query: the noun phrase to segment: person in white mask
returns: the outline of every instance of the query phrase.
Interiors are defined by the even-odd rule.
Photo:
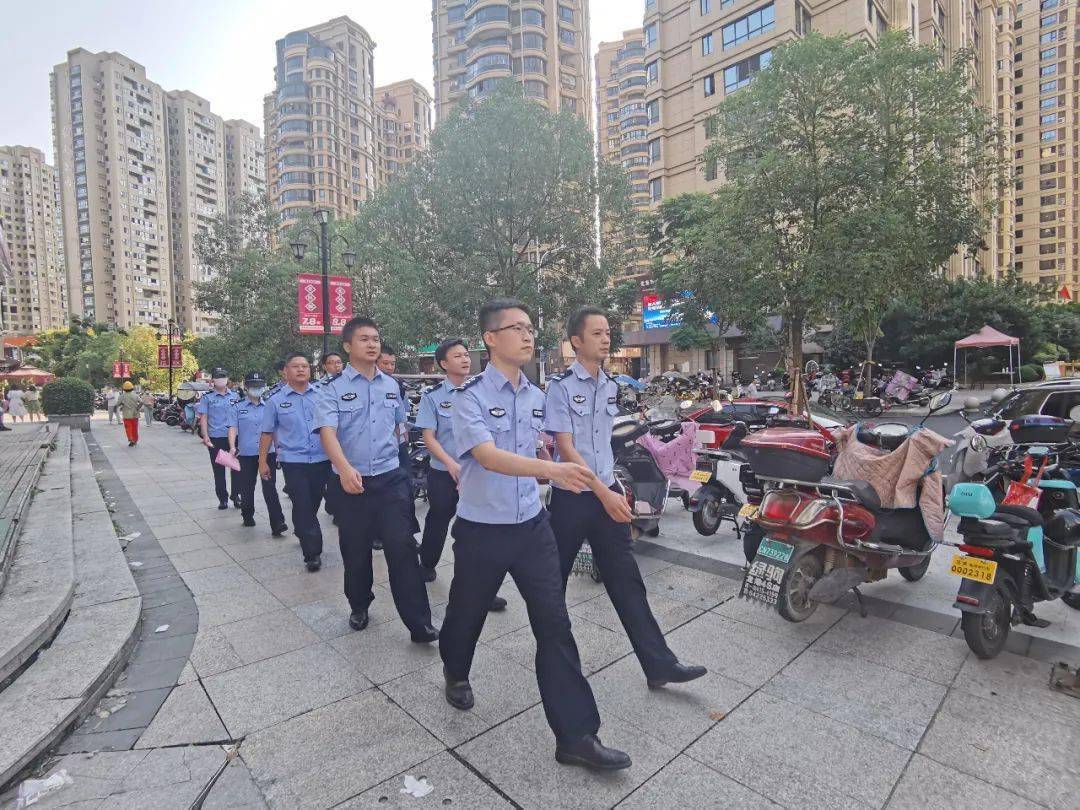
[[[229,426],[232,416],[233,407],[237,400],[236,395],[228,389],[229,377],[228,372],[223,368],[217,367],[212,372],[213,390],[202,396],[195,410],[199,418],[203,443],[208,449],[215,482],[215,490],[221,510],[228,509],[230,497],[225,475],[225,468],[214,461],[219,450],[229,451]],[[232,500],[237,508],[241,507],[238,478],[235,471],[232,475]]]
[[[255,482],[259,475],[259,449],[266,406],[262,399],[266,389],[266,378],[258,372],[251,372],[245,378],[244,384],[247,395],[233,406],[228,436],[230,452],[236,455],[241,467],[238,474],[243,526],[255,527]],[[273,449],[268,453],[269,478],[262,480],[262,491],[273,536],[281,536],[288,529],[281,506],[276,485],[277,457]]]

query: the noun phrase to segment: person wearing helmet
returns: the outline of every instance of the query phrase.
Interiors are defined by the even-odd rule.
[[[120,412],[128,440],[128,446],[133,447],[137,445],[139,439],[138,430],[138,424],[141,405],[139,397],[134,391],[134,384],[130,381],[125,381],[122,386],[123,390],[118,400],[117,407]]]

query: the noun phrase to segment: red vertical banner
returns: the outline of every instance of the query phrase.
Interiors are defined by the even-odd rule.
[[[125,364],[119,361],[114,361],[113,366],[113,370],[112,377],[119,379],[124,376],[124,366]]]
[[[353,310],[351,286],[351,279],[346,277],[329,277],[329,301],[331,333],[336,334],[341,334],[344,326],[353,316]]]
[[[315,274],[298,274],[298,325],[300,334],[324,334],[322,303],[322,276]]]
[[[183,364],[182,346],[177,344],[172,346],[171,365],[174,368],[182,368]]]
[[[168,368],[170,364],[169,351],[169,347],[166,345],[158,345],[158,368]]]

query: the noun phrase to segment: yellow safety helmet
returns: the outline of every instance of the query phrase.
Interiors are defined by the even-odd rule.
[[[125,381],[122,386],[124,391],[131,391],[135,388],[131,381]]]

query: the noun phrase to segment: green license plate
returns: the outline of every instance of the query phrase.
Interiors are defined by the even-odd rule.
[[[794,547],[789,544],[766,538],[760,544],[758,550],[758,556],[784,563],[789,562],[794,552]]]

